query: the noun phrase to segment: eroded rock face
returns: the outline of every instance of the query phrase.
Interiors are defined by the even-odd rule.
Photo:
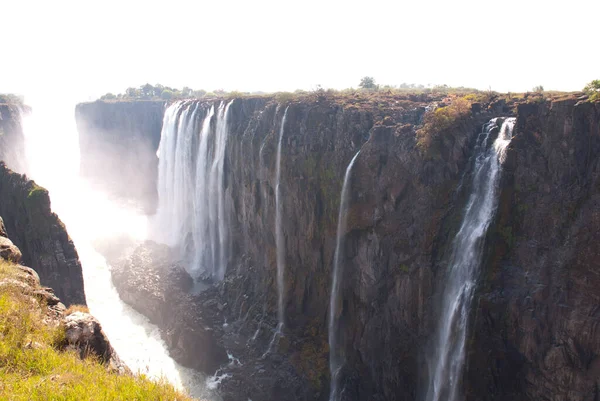
[[[348,226],[341,320],[343,337],[342,346],[347,359],[344,383],[348,399],[415,399],[420,368],[419,352],[430,330],[432,293],[437,243],[447,241],[450,228],[442,223],[454,204],[452,194],[467,163],[472,140],[491,115],[483,113],[465,121],[461,129],[441,136],[438,153],[424,156],[416,147],[415,132],[427,104],[407,102],[381,109],[366,107],[342,107],[334,101],[295,102],[289,106],[282,144],[281,181],[286,249],[285,296],[286,334],[264,358],[276,328],[275,197],[275,166],[279,127],[285,108],[267,99],[233,100],[228,121],[230,130],[225,161],[225,190],[232,247],[226,280],[193,299],[194,307],[181,308],[181,315],[191,331],[195,326],[193,317],[213,310],[220,323],[212,327],[219,342],[243,363],[224,367],[222,371],[237,371],[230,380],[224,380],[221,387],[228,399],[271,399],[310,400],[327,398],[329,385],[327,318],[340,191],[347,164],[358,150],[363,149],[355,165],[351,187],[351,207]],[[115,282],[124,300],[149,316],[173,307],[159,307],[161,302],[172,302],[174,298],[153,295],[156,285],[164,285],[164,280],[140,270],[125,288],[120,284],[122,272],[136,271],[128,267],[114,274]],[[195,337],[179,335],[175,345],[190,341]],[[185,353],[171,352],[180,362]],[[148,301],[131,300],[132,294]],[[227,321],[227,328],[215,328]]]
[[[202,325],[210,327],[217,345],[241,360],[222,366],[221,373],[234,373],[220,385],[226,400],[326,400],[329,386],[327,319],[340,190],[348,161],[361,149],[352,173],[350,206],[345,244],[340,323],[341,343],[346,359],[342,382],[347,400],[419,400],[424,371],[423,361],[439,308],[437,297],[444,287],[443,275],[452,241],[460,224],[466,199],[463,174],[469,171],[472,143],[482,124],[498,113],[510,113],[514,104],[482,105],[460,128],[441,135],[435,153],[426,154],[417,147],[415,133],[426,104],[410,104],[382,110],[338,104],[321,99],[290,104],[282,145],[281,184],[286,250],[284,334],[267,353],[276,326],[275,165],[279,126],[285,108],[267,99],[237,99],[231,104],[224,181],[232,247],[226,279],[198,295],[189,295],[189,279],[169,286],[186,295],[165,295],[171,272],[183,272],[171,264],[150,273],[129,267],[115,273],[116,284],[124,298],[136,294],[128,302],[163,325],[175,357],[180,361],[195,352],[194,336],[184,335]],[[515,133],[505,162],[497,217],[489,229],[467,344],[468,354],[463,389],[467,400],[595,400],[600,385],[597,356],[600,352],[596,333],[598,236],[600,127],[598,105],[568,101],[520,105]],[[181,318],[176,326],[168,327],[168,311]]]
[[[82,269],[77,253],[64,225],[56,215],[51,210],[48,192],[23,175],[14,172],[7,168],[5,164],[0,161],[0,214],[3,218],[6,232],[22,254],[22,263],[35,269],[44,283],[54,289],[58,297],[68,305],[73,304],[85,304],[85,300]]]

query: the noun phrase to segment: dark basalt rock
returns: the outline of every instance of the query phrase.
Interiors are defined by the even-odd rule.
[[[113,264],[112,277],[115,285],[123,301],[149,318],[151,322],[161,328],[163,337],[173,357],[182,365],[211,374],[227,361],[227,355],[223,347],[218,344],[212,328],[218,325],[210,310],[204,310],[189,292],[193,285],[193,280],[181,266],[168,247],[148,241],[141,245],[130,255]]]
[[[316,101],[291,102],[282,143],[281,187],[286,252],[284,333],[265,356],[277,325],[275,218],[275,166],[278,132],[284,108],[265,98],[235,100],[231,103],[224,183],[232,246],[226,279],[193,296],[182,268],[166,260],[156,264],[164,267],[149,270],[129,267],[115,270],[115,282],[123,298],[160,324],[175,357],[190,366],[203,356],[205,340],[218,352],[211,365],[200,368],[233,374],[219,386],[225,400],[327,400],[329,388],[327,318],[340,191],[347,163],[361,149],[352,173],[340,318],[341,345],[346,361],[341,382],[347,400],[419,400],[424,370],[423,360],[436,321],[448,253],[463,213],[472,146],[482,124],[498,114],[509,115],[515,105],[500,101],[483,105],[458,128],[440,134],[435,154],[426,154],[417,147],[415,135],[426,105],[421,103],[379,109],[349,102],[343,106],[323,95]],[[497,215],[488,232],[478,291],[473,303],[463,390],[467,400],[596,400],[598,392],[600,343],[594,327],[597,320],[599,240],[600,111],[598,104],[571,100],[520,104],[514,138],[507,151]],[[224,349],[240,360],[226,364]]]
[[[85,304],[85,300],[82,269],[75,247],[68,234],[65,227],[56,214],[52,213],[48,192],[23,175],[14,172],[7,168],[4,163],[0,161],[0,213],[4,220],[4,230],[22,253],[22,263],[35,269],[44,283],[54,289],[57,296],[67,304]]]
[[[484,266],[471,334],[466,383],[468,400],[547,400],[592,401],[598,398],[600,383],[600,339],[596,331],[600,301],[600,230],[600,103],[577,103],[575,99],[519,105],[515,136],[509,146],[502,183],[496,226],[488,235],[487,260]]]

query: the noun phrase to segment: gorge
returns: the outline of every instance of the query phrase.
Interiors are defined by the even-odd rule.
[[[54,287],[65,299],[73,288],[83,289],[91,310],[95,312],[125,363],[128,345],[119,345],[119,332],[130,319],[147,330],[129,332],[123,339],[141,336],[155,347],[134,352],[157,357],[142,364],[171,365],[181,383],[181,372],[188,372],[199,386],[197,397],[260,401],[275,400],[553,400],[593,401],[600,395],[600,343],[596,334],[600,208],[600,104],[574,95],[540,100],[497,96],[469,102],[463,114],[437,131],[427,131],[432,113],[459,105],[463,97],[408,94],[341,95],[318,93],[286,99],[270,96],[164,102],[154,101],[99,101],[77,105],[76,116],[79,145],[61,145],[80,154],[81,175],[92,180],[93,190],[65,171],[45,172],[54,162],[38,152],[38,172],[31,176],[49,189],[53,209],[65,223],[76,247],[82,264],[83,279],[61,264]],[[33,184],[14,189],[12,173],[0,168],[0,213],[26,258],[37,257],[25,244],[37,230],[12,222],[30,215],[13,197],[28,198]],[[206,392],[206,378],[210,375],[217,392]],[[116,301],[103,311],[99,303],[109,298]],[[107,283],[95,296],[92,283]],[[49,213],[48,192],[39,195]]]

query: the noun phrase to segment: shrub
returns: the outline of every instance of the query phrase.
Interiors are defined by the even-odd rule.
[[[439,137],[441,133],[455,127],[471,114],[471,102],[465,98],[455,98],[450,105],[432,110],[426,113],[424,117],[424,123],[422,127],[416,131],[417,139],[417,146],[423,150],[427,151],[431,148],[433,144]]]
[[[588,95],[590,100],[593,101],[600,101],[600,80],[593,80],[585,86],[584,91]]]

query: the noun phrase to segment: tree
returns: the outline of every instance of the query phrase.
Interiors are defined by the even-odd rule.
[[[147,83],[140,88],[142,93],[145,98],[151,98],[155,95],[154,91],[155,87],[148,83]]]
[[[536,93],[540,93],[544,92],[544,87],[541,85],[537,85],[539,86],[535,86],[532,91]]]
[[[584,92],[588,95],[590,100],[593,101],[600,101],[600,80],[593,80],[584,87]]]
[[[173,97],[173,93],[172,91],[168,89],[164,89],[162,92],[160,97],[164,100],[169,100]]]
[[[366,76],[361,79],[359,86],[360,87],[364,89],[376,89],[377,87],[375,80],[373,77]]]

